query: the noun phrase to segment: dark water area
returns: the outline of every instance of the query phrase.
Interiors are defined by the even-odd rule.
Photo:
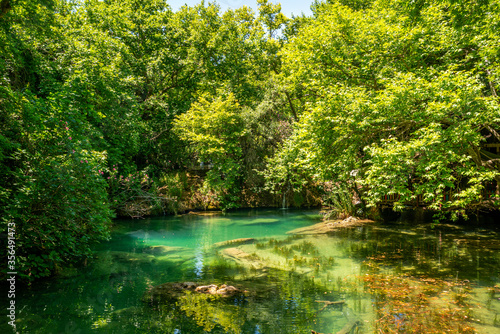
[[[243,210],[225,214],[161,217],[142,220],[116,220],[111,240],[96,246],[94,259],[89,260],[86,267],[69,269],[57,277],[33,285],[16,294],[18,333],[262,333],[336,333],[354,324],[352,332],[363,333],[388,332],[407,333],[430,333],[442,326],[454,333],[500,333],[500,231],[497,225],[476,223],[456,225],[445,223],[434,226],[428,222],[402,217],[392,223],[377,223],[340,229],[321,235],[299,235],[286,232],[321,222],[318,210]],[[192,282],[198,285],[233,285],[242,292],[237,295],[221,298],[189,291],[157,301],[149,294],[158,284]],[[0,333],[11,333],[4,320],[0,327]],[[241,238],[253,238],[230,243],[223,242]]]

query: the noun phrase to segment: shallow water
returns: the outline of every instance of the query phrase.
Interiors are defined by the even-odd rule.
[[[500,237],[497,230],[471,226],[467,228],[444,224],[433,228],[428,224],[405,223],[373,224],[340,230],[327,235],[299,236],[285,234],[291,230],[320,222],[318,211],[271,210],[235,211],[224,215],[190,215],[134,220],[117,221],[111,240],[96,247],[95,258],[85,267],[66,272],[65,276],[37,283],[16,297],[18,309],[17,326],[19,333],[264,333],[336,333],[352,320],[360,321],[359,333],[371,333],[387,326],[399,326],[399,332],[409,332],[409,326],[417,326],[409,316],[411,306],[407,305],[408,311],[392,308],[396,291],[410,291],[400,299],[408,303],[414,302],[411,291],[431,291],[425,299],[426,311],[431,304],[467,317],[460,330],[468,326],[480,333],[500,333],[500,288],[496,291],[500,283]],[[200,284],[233,284],[246,292],[235,297],[215,299],[207,295],[191,294],[163,303],[156,303],[145,297],[145,292],[162,283],[188,281]],[[222,242],[239,238],[254,238],[256,242],[245,244],[213,245]],[[433,317],[443,317],[434,323],[427,319],[423,325],[430,327],[447,319],[448,314],[432,313]],[[246,257],[238,259],[230,256],[235,249]],[[326,303],[345,301],[341,306]]]

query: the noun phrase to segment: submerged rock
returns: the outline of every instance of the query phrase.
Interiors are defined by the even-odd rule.
[[[312,235],[319,234],[325,234],[336,230],[341,228],[361,226],[370,223],[374,223],[374,220],[364,219],[358,219],[354,217],[348,217],[347,219],[341,220],[328,221],[315,224],[311,226],[304,227],[295,229],[286,233],[289,234]]]
[[[218,286],[214,284],[210,284],[210,285],[199,286],[195,288],[195,292],[214,295],[225,296],[231,296],[240,293],[241,291],[237,288],[233,286],[229,285],[223,284],[219,287]]]
[[[165,283],[151,288],[144,296],[143,300],[149,302],[158,302],[176,299],[182,296],[187,292],[225,297],[228,297],[243,293],[243,291],[233,286],[224,284],[219,286],[215,284],[200,284],[192,282],[177,282],[173,283]]]
[[[195,290],[195,291],[199,293],[212,294],[216,294],[217,290],[217,285],[211,284],[209,285],[205,285],[196,287]]]
[[[182,247],[176,246],[178,247],[171,246],[160,245],[156,246],[151,246],[143,249],[142,252],[144,253],[153,255],[158,256],[170,254],[176,254],[190,252],[192,251],[188,248]]]
[[[215,293],[218,295],[227,296],[233,295],[241,292],[238,288],[229,285],[223,284],[217,289]]]
[[[242,224],[244,226],[259,225],[263,225],[274,224],[279,223],[279,220],[274,218],[257,218],[259,219],[254,219],[250,221],[248,221]]]
[[[262,269],[266,267],[266,266],[261,260],[258,256],[247,253],[238,248],[227,248],[221,251],[221,255],[228,259],[229,259],[244,267],[255,269]]]
[[[236,239],[220,242],[216,243],[212,246],[215,248],[222,248],[230,246],[238,246],[240,245],[254,243],[256,239],[252,238],[238,238],[240,239]]]

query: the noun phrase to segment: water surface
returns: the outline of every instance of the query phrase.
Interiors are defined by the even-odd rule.
[[[321,218],[317,211],[271,210],[247,210],[218,215],[192,215],[116,221],[111,241],[97,245],[94,258],[84,267],[64,272],[64,276],[37,283],[17,296],[19,333],[309,333],[313,330],[324,333],[335,333],[354,320],[362,324],[358,333],[370,333],[392,329],[408,333],[410,326],[427,326],[427,330],[441,321],[448,321],[459,332],[467,332],[467,326],[480,333],[500,333],[500,240],[498,231],[492,228],[464,227],[444,224],[433,228],[428,224],[401,222],[389,224],[374,224],[339,230],[326,235],[302,236],[286,234],[291,230],[317,223]],[[248,291],[235,297],[214,299],[207,295],[189,294],[170,302],[156,303],[144,297],[151,288],[163,283],[188,281],[200,284],[233,284]],[[254,243],[219,246],[214,244],[240,238],[255,238]],[[241,261],[227,256],[234,250],[249,255]],[[423,312],[420,317],[414,316],[415,312]],[[346,302],[339,306],[330,302]]]

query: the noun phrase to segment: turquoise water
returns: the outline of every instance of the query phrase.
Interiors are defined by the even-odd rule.
[[[375,303],[376,295],[362,280],[370,274],[433,278],[452,283],[467,281],[471,286],[467,296],[476,320],[473,324],[479,333],[500,333],[495,315],[500,314],[500,297],[494,290],[500,283],[500,237],[496,229],[442,225],[432,229],[429,225],[400,222],[391,224],[373,224],[331,232],[327,235],[304,236],[287,234],[291,230],[320,222],[318,211],[270,210],[235,211],[224,215],[192,215],[116,221],[111,241],[96,246],[95,255],[85,267],[69,270],[61,276],[35,284],[21,292],[16,301],[18,307],[17,324],[19,333],[284,333],[309,333],[313,330],[323,333],[337,333],[352,319],[360,320],[359,333],[375,333],[380,312]],[[214,299],[205,295],[191,294],[164,302],[153,302],[144,295],[154,287],[168,282],[194,282],[198,284],[233,284],[246,293],[234,297]],[[254,238],[254,243],[221,245],[214,244],[241,238]],[[231,257],[235,250],[247,256],[241,259]],[[343,308],[324,303],[345,301]]]
[[[317,212],[306,212],[302,211],[296,212],[287,210],[269,211],[261,210],[257,211],[245,211],[232,213],[224,215],[186,215],[176,218],[159,218],[140,221],[140,228],[136,229],[139,221],[120,222],[120,228],[129,236],[149,246],[159,245],[176,246],[197,249],[210,246],[218,242],[240,238],[259,238],[275,236],[283,236],[286,232],[296,228],[306,226],[319,221],[320,217]]]

